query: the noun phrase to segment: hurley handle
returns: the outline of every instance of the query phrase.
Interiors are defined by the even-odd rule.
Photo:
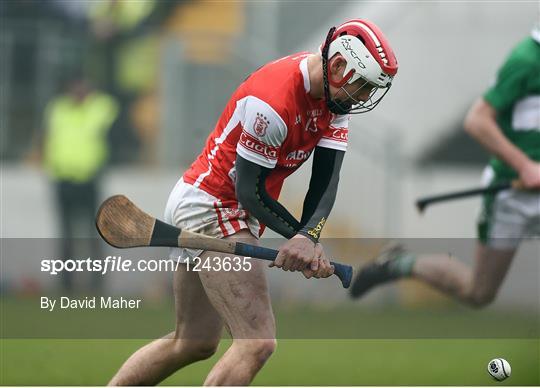
[[[277,250],[243,243],[237,242],[234,254],[272,261],[274,261],[279,253]],[[352,278],[353,270],[351,266],[335,262],[330,262],[330,264],[334,266],[334,273],[341,281],[344,288],[349,288]]]

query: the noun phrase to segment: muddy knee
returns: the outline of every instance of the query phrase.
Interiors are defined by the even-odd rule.
[[[235,340],[235,345],[239,347],[244,356],[251,359],[260,365],[264,364],[273,353],[276,349],[277,343],[275,339],[246,339],[242,340]]]
[[[219,342],[211,341],[200,340],[180,339],[175,339],[173,344],[172,351],[173,355],[179,359],[183,359],[187,354],[191,361],[198,361],[202,360],[207,359],[214,355],[218,348]]]
[[[257,340],[254,349],[254,353],[256,358],[262,362],[266,362],[270,356],[274,353],[275,349],[276,349],[277,343],[275,339],[265,339],[263,340]]]

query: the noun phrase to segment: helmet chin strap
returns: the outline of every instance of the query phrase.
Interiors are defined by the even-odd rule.
[[[337,102],[335,100],[327,99],[327,101],[326,101],[329,111],[335,114],[342,115],[348,114],[350,111],[350,109],[347,109]]]
[[[328,76],[328,52],[332,41],[332,37],[336,29],[334,26],[329,31],[326,38],[324,46],[321,50],[322,58],[323,81],[325,100],[328,108],[332,113],[342,115],[347,114],[349,110],[344,108],[338,103],[331,99],[330,92]]]

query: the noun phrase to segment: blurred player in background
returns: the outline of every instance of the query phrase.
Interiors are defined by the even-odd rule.
[[[236,90],[207,141],[204,150],[176,185],[169,198],[165,214],[165,221],[182,228],[220,238],[241,238],[254,245],[266,226],[290,240],[282,246],[273,265],[289,271],[301,271],[307,277],[328,277],[334,272],[318,240],[336,197],[339,174],[347,144],[349,114],[370,111],[379,103],[389,89],[397,70],[397,64],[393,51],[380,30],[372,23],[362,20],[353,20],[330,30],[319,54],[299,53],[271,62],[254,73]],[[184,366],[212,355],[218,346],[224,325],[231,334],[234,342],[209,373],[205,385],[242,385],[250,383],[275,349],[275,324],[263,264],[254,260],[250,271],[212,271],[190,272],[183,266],[176,272],[174,284],[177,320],[176,331],[142,348],[129,358],[112,380],[112,385],[134,385],[155,384]],[[311,181],[305,199],[300,222],[277,201],[284,179],[300,167],[314,153]],[[194,257],[224,258],[223,254],[178,248],[171,256],[183,262]]]
[[[112,97],[103,92],[93,89],[84,74],[77,72],[67,77],[64,91],[49,102],[46,108],[44,120],[45,131],[43,145],[43,166],[54,183],[63,249],[63,258],[73,258],[75,237],[93,237],[95,233],[94,219],[97,209],[101,173],[107,161],[109,148],[107,136],[118,114],[118,105]],[[65,291],[73,291],[73,273],[65,270],[61,276]],[[99,291],[101,284],[101,275],[97,273],[93,280],[93,288]],[[97,256],[99,243],[94,239],[93,254]]]
[[[377,285],[402,278],[411,277],[419,279],[471,306],[482,307],[493,301],[503,281],[522,238],[540,236],[540,34],[540,23],[533,31],[531,36],[526,38],[516,46],[498,72],[495,83],[470,108],[464,123],[466,131],[493,155],[489,165],[484,172],[483,181],[488,185],[519,178],[525,190],[510,189],[499,193],[486,195],[483,199],[482,211],[478,223],[478,239],[475,266],[471,268],[448,255],[432,256],[415,256],[398,245],[390,246],[382,252],[376,260],[362,268],[355,279],[350,293],[354,297],[360,297]]]

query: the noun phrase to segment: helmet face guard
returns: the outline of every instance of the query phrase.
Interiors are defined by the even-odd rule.
[[[358,114],[368,112],[375,108],[390,89],[393,78],[397,71],[397,62],[391,48],[378,28],[369,22],[360,20],[352,20],[336,28],[331,28],[321,49],[325,100],[330,111],[336,114]],[[347,64],[341,81],[337,82],[331,80],[327,61],[339,53],[345,60]],[[330,85],[340,89],[346,97],[344,100],[330,98]],[[358,84],[358,88],[352,92],[346,90],[344,85]],[[359,98],[360,94],[364,98]]]
[[[348,92],[342,85],[340,88],[347,97],[344,101],[337,99],[333,99],[327,98],[327,102],[330,112],[338,114],[359,114],[368,112],[374,109],[380,102],[390,89],[391,83],[386,86],[382,87],[377,86],[362,78],[363,82],[361,82],[359,87],[352,93]],[[358,99],[357,96],[359,92],[364,92],[367,88],[370,91],[366,99]]]

